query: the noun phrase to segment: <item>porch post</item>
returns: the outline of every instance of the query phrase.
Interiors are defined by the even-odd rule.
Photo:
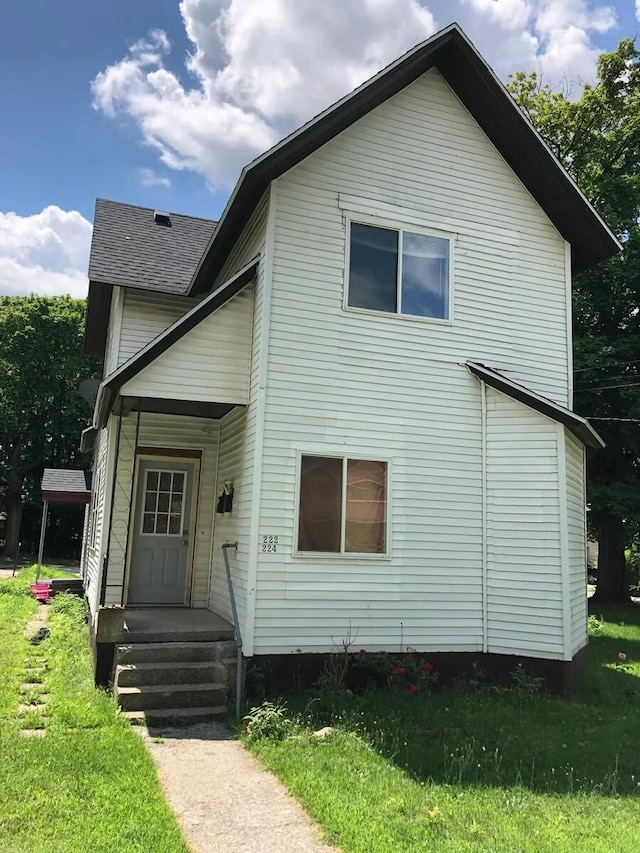
[[[36,579],[36,583],[38,582],[39,578],[43,555],[46,527],[48,512],[48,502],[46,499],[43,503],[43,507],[38,556]]]

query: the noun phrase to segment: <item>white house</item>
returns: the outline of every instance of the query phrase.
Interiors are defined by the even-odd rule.
[[[365,649],[509,655],[553,662],[563,670],[586,645],[584,446],[600,446],[598,434],[572,409],[571,275],[617,253],[620,245],[458,27],[454,24],[415,48],[245,168],[218,223],[98,200],[91,251],[86,352],[105,357],[105,369],[85,447],[95,442],[94,489],[86,527],[83,568],[100,668],[109,670],[118,644],[173,639],[220,639],[229,636],[233,619],[222,545],[237,542],[227,553],[245,657],[328,652],[350,628]]]

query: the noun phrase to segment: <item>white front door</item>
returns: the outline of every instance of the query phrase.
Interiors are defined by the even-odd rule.
[[[139,459],[134,518],[134,527],[132,534],[127,603],[144,605],[159,604],[184,605],[188,601],[187,580],[189,573],[188,561],[191,553],[192,519],[191,515],[195,510],[192,499],[194,480],[196,476],[196,461],[177,459],[161,460]]]

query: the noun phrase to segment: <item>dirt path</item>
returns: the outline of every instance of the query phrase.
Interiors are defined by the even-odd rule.
[[[318,830],[301,808],[273,775],[261,769],[243,747],[230,737],[229,731],[221,723],[198,724],[184,729],[153,729],[150,734],[144,727],[140,730],[158,766],[160,779],[168,799],[178,818],[194,853],[337,853],[336,849],[323,844]]]

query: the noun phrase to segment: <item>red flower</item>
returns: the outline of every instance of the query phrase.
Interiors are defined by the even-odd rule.
[[[433,671],[434,667],[431,663],[427,662],[426,664],[425,662],[424,669],[427,670],[429,672]]]
[[[366,654],[366,650],[363,648],[362,647],[359,651],[359,654],[362,655]]]
[[[413,693],[415,693],[417,692],[417,688],[415,684],[409,684],[408,687],[409,691]]]
[[[397,673],[400,674],[405,674],[407,671],[405,667],[403,666],[401,666],[397,668]]]

